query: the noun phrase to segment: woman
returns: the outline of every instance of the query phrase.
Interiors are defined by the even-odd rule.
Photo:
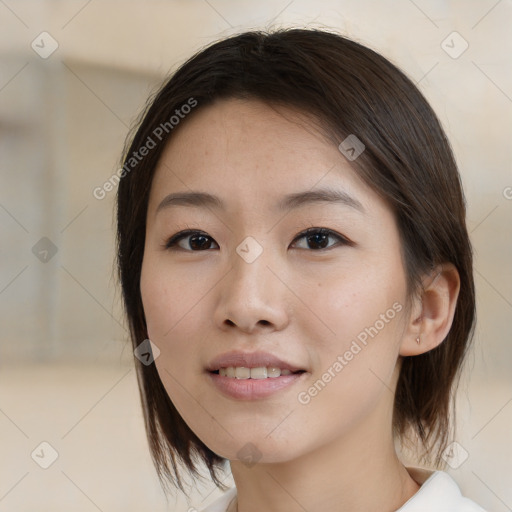
[[[386,59],[371,50],[339,35],[317,30],[288,29],[269,33],[249,32],[227,38],[204,49],[179,68],[148,105],[124,153],[117,205],[119,274],[137,362],[140,389],[151,452],[162,483],[172,482],[183,491],[178,464],[198,477],[198,462],[205,463],[215,484],[224,489],[217,473],[229,464],[236,485],[206,511],[416,511],[420,510],[479,511],[484,510],[461,494],[455,481],[442,470],[428,471],[404,465],[404,454],[412,451],[418,465],[440,468],[451,445],[450,401],[473,332],[475,309],[471,246],[466,228],[464,197],[452,151],[435,114],[414,84]]]

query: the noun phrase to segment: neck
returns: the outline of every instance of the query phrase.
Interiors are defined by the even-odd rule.
[[[348,435],[323,444],[314,450],[288,461],[275,463],[260,463],[249,467],[237,460],[231,462],[231,469],[237,489],[237,497],[228,511],[249,512],[302,512],[306,510],[321,510],[354,511],[379,510],[383,512],[392,512],[397,510],[418,491],[420,487],[397,457],[391,433],[391,424],[386,432],[379,432],[372,421],[365,421]]]

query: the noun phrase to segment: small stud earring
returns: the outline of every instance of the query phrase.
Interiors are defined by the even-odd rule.
[[[417,344],[420,344],[420,338],[419,335],[416,339]]]

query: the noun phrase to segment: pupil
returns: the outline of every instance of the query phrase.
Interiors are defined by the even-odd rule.
[[[327,239],[328,236],[326,234],[318,233],[314,235],[312,235],[308,238],[311,239],[309,240],[314,239],[313,245],[315,245],[316,244],[321,246],[321,248],[325,248],[326,244],[324,243]]]
[[[197,235],[195,236],[190,238],[190,245],[192,249],[199,249],[208,248],[208,238],[203,235]],[[198,244],[194,242],[198,240],[202,240]]]

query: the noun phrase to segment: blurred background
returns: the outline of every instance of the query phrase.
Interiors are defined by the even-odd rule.
[[[115,278],[114,259],[114,189],[98,200],[93,193],[117,171],[124,139],[150,93],[190,55],[216,39],[250,28],[265,29],[289,26],[334,29],[373,48],[401,67],[418,85],[440,117],[456,152],[468,201],[468,222],[475,251],[475,271],[479,310],[475,344],[458,393],[460,431],[449,471],[467,495],[492,512],[512,511],[512,387],[511,368],[512,268],[512,74],[511,1],[335,0],[129,0],[0,0],[0,313],[0,511],[186,511],[190,506],[200,509],[222,493],[207,482],[192,488],[189,499],[180,492],[166,500],[151,464],[141,414],[133,360]]]

